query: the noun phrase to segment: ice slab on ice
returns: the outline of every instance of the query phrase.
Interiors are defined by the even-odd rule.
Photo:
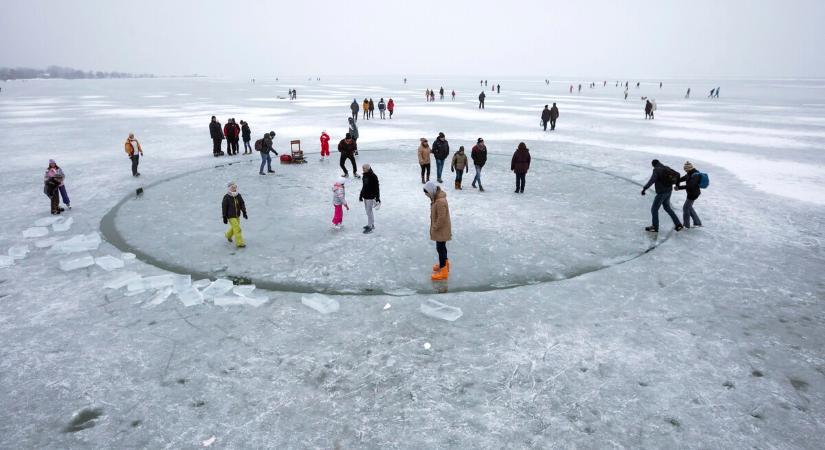
[[[95,264],[107,271],[111,271],[117,269],[122,268],[124,265],[123,261],[117,258],[108,255],[96,258],[95,259]]]
[[[71,216],[65,220],[59,221],[52,224],[52,230],[55,232],[63,232],[68,231],[71,227],[74,221],[74,220]]]
[[[175,283],[174,275],[170,274],[153,276],[135,280],[128,283],[127,288],[128,291],[153,290],[171,286]]]
[[[245,297],[233,296],[219,296],[214,298],[214,306],[233,306],[246,305],[247,303]]]
[[[195,306],[203,303],[204,298],[202,293],[193,287],[191,285],[190,287],[177,292],[178,297],[185,307]]]
[[[47,237],[49,238],[42,239],[35,242],[35,247],[40,248],[47,248],[52,246],[60,240],[60,238],[56,237]]]
[[[38,219],[33,223],[37,227],[46,227],[50,226],[55,223],[59,222],[62,218],[62,217],[55,216],[51,216],[49,217],[45,217]]]
[[[196,281],[192,283],[192,286],[197,289],[201,289],[205,288],[211,284],[211,281],[208,279],[202,279]]]
[[[233,281],[226,279],[217,279],[208,286],[203,292],[203,296],[206,298],[217,297],[222,295],[229,291],[233,286]]]
[[[9,248],[8,252],[8,256],[16,260],[23,259],[26,257],[29,252],[28,245],[16,245],[18,246],[13,246]]]
[[[14,265],[14,258],[4,255],[0,255],[0,268],[6,268],[11,266]]]
[[[191,275],[173,275],[173,284],[172,286],[175,293],[180,292],[191,287],[192,285],[191,279]]]
[[[464,314],[460,308],[454,307],[444,304],[432,299],[429,299],[420,305],[420,311],[425,315],[434,318],[452,322],[459,318]]]
[[[233,293],[238,296],[247,297],[256,289],[256,285],[241,285],[233,287]]]
[[[59,264],[61,270],[66,271],[70,271],[91,266],[95,263],[94,258],[90,255],[83,255],[83,256],[68,258],[60,261]]]
[[[306,295],[302,297],[302,304],[323,314],[327,314],[335,312],[340,309],[340,305],[338,301],[326,295],[316,293],[311,295]]]
[[[105,284],[104,287],[110,289],[119,289],[125,286],[131,282],[137,279],[141,279],[141,276],[135,272],[127,271],[121,274]]]
[[[97,250],[100,245],[101,241],[100,235],[96,233],[92,233],[87,235],[76,235],[66,240],[54,244],[48,252],[52,254],[69,254],[79,252]]]
[[[173,288],[171,287],[165,287],[157,292],[157,293],[150,301],[146,306],[147,307],[157,306],[167,300],[167,298],[171,295]]]
[[[393,296],[411,296],[416,294],[416,291],[412,289],[404,288],[399,288],[395,289],[390,289],[383,291],[387,294]]]
[[[32,238],[43,237],[49,234],[49,229],[46,227],[33,227],[27,229],[23,231],[23,236],[26,238]]]
[[[132,262],[136,259],[136,255],[132,253],[126,252],[125,252],[121,254],[121,259],[125,262],[123,263],[128,263]]]

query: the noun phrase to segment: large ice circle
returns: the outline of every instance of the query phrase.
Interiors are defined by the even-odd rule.
[[[648,199],[639,196],[639,185],[612,174],[558,162],[534,152],[524,194],[514,194],[514,175],[509,171],[510,155],[491,154],[483,172],[484,194],[470,187],[474,169],[464,176],[463,191],[455,191],[448,161],[443,177],[451,212],[453,239],[447,244],[452,267],[448,283],[434,283],[430,281],[431,266],[436,260],[435,244],[429,240],[429,201],[423,193],[415,152],[403,151],[361,151],[357,164],[370,163],[380,179],[382,206],[375,214],[375,232],[364,236],[365,211],[358,197],[362,181],[350,178],[346,188],[350,210],[345,213],[343,230],[332,230],[332,184],[340,174],[337,157],[321,163],[314,157],[306,165],[273,165],[276,175],[258,176],[258,158],[237,157],[231,165],[220,159],[214,168],[194,171],[147,186],[142,196],[126,198],[105,216],[101,228],[109,241],[149,263],[196,277],[228,277],[245,279],[262,288],[299,292],[356,293],[402,293],[444,291],[478,291],[566,279],[612,266],[636,258],[658,245],[656,239],[641,230],[648,220]],[[241,222],[247,248],[237,249],[226,240],[221,215],[221,201],[229,180],[236,181],[245,200],[250,218]]]

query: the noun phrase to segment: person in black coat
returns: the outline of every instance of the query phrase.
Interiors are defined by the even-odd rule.
[[[213,140],[213,156],[217,157],[223,155],[224,153],[221,149],[221,144],[224,136],[220,122],[218,122],[215,116],[211,116],[211,121],[209,127],[211,139]]]
[[[526,174],[529,169],[531,161],[531,157],[525,143],[521,142],[518,146],[513,155],[511,161],[511,170],[516,174],[516,186],[515,193],[523,193],[526,180]]]
[[[651,161],[653,168],[652,174],[649,180],[643,187],[641,194],[644,196],[647,189],[654,185],[656,193],[651,209],[652,219],[652,225],[645,228],[646,231],[653,232],[658,232],[659,221],[658,214],[659,207],[662,207],[673,221],[676,231],[682,230],[683,226],[672,209],[670,202],[674,180],[669,173],[673,170],[659,162],[658,158]]]
[[[374,219],[373,208],[381,202],[380,197],[380,187],[378,178],[369,164],[364,164],[362,167],[363,178],[362,176],[362,189],[359,195],[359,200],[364,202],[366,212],[368,220],[368,224],[364,228],[364,234],[371,233],[374,229]]]
[[[478,95],[479,104],[478,108],[480,109],[484,109],[484,104],[486,96],[484,92],[483,91]]]
[[[240,226],[240,218],[242,214],[244,219],[248,219],[244,201],[241,195],[237,190],[237,185],[232,181],[227,184],[228,191],[223,198],[222,203],[222,211],[223,223],[231,226],[225,233],[226,238],[230,243],[234,241],[238,248],[244,248],[245,244]]]
[[[547,125],[550,120],[550,111],[548,105],[545,105],[544,109],[542,112],[541,116],[541,120],[543,127],[544,131],[547,131]]]
[[[252,154],[252,146],[250,145],[251,137],[251,131],[249,126],[247,122],[241,119],[241,131],[242,137],[244,144],[244,155]]]
[[[701,194],[701,190],[700,186],[701,176],[699,171],[695,169],[691,162],[687,161],[683,167],[686,174],[679,179],[679,183],[685,182],[684,186],[677,184],[675,187],[676,190],[685,190],[687,195],[686,199],[683,206],[683,224],[685,228],[690,228],[692,218],[694,227],[701,227],[702,223],[698,215],[693,207],[694,202]]]
[[[558,119],[559,115],[559,111],[557,106],[554,102],[553,105],[550,109],[550,120],[551,130],[552,132],[555,128],[557,119]]]
[[[344,172],[343,177],[349,177],[348,172],[345,165],[347,160],[351,162],[355,178],[360,178],[360,176],[357,172],[357,168],[354,156],[357,151],[357,145],[350,133],[347,133],[344,139],[341,140],[338,145],[338,151],[341,152],[339,165]]]
[[[442,184],[442,173],[445,161],[449,154],[449,144],[445,137],[444,133],[440,132],[438,136],[435,140],[432,146],[432,153],[436,160],[437,172],[437,181]]]

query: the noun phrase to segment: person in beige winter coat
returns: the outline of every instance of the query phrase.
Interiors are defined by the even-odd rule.
[[[464,150],[464,146],[460,146],[458,151],[454,154],[451,165],[451,171],[456,172],[455,185],[455,189],[460,190],[462,189],[461,185],[463,176],[464,173],[469,171],[468,163],[467,157]]]
[[[421,168],[421,178],[422,184],[425,184],[430,178],[431,153],[431,149],[426,138],[420,138],[420,145],[417,152],[418,156],[418,161]]]
[[[451,223],[449,209],[446,197],[446,193],[433,181],[428,181],[424,187],[424,193],[431,200],[430,219],[430,239],[436,242],[436,248],[439,260],[437,264],[433,265],[433,269],[431,277],[432,280],[447,280],[450,269],[450,264],[448,259],[446,242],[451,240]]]

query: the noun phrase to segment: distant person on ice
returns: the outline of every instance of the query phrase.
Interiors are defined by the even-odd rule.
[[[244,201],[241,195],[238,191],[235,182],[229,182],[227,186],[228,191],[223,198],[222,205],[222,209],[223,223],[229,225],[229,229],[225,232],[225,236],[230,243],[234,241],[237,248],[244,248],[245,244],[240,226],[240,218],[242,215],[244,219],[248,219]]]
[[[371,168],[370,164],[364,164],[362,167],[363,178],[362,176],[362,188],[359,196],[359,200],[364,202],[368,223],[363,229],[364,234],[371,233],[374,229],[374,216],[373,209],[381,203],[380,196],[380,189],[378,177]]]
[[[432,181],[428,181],[424,186],[424,193],[431,200],[430,221],[430,239],[436,242],[436,248],[438,256],[438,263],[433,265],[431,279],[435,281],[444,280],[448,279],[450,268],[446,244],[447,241],[451,240],[451,225],[449,209],[445,193],[437,184]]]
[[[139,160],[143,155],[142,148],[138,140],[135,138],[134,133],[129,133],[128,137],[125,143],[125,151],[131,161],[131,168],[133,177],[138,177],[141,175],[138,171]]]
[[[544,109],[541,114],[541,120],[544,132],[545,131],[547,131],[547,125],[550,120],[550,114],[549,105],[545,105]]]
[[[687,198],[684,203],[683,208],[683,225],[686,229],[691,227],[691,218],[693,222],[693,227],[701,227],[702,223],[698,215],[693,207],[694,202],[701,194],[700,181],[701,183],[701,174],[694,167],[691,162],[687,161],[683,167],[686,174],[679,179],[679,182],[685,182],[684,186],[677,184],[674,190],[686,190]]]
[[[689,87],[686,92],[685,98],[688,99],[690,97],[690,93],[691,89]]]
[[[673,185],[677,183],[679,178],[679,173],[668,167],[661,164],[658,159],[654,159],[651,163],[653,167],[652,175],[641,191],[641,195],[645,195],[646,191],[649,187],[654,186],[656,193],[651,209],[652,219],[652,225],[644,229],[649,232],[658,232],[659,224],[658,210],[662,206],[672,220],[677,232],[683,229],[683,226],[676,215],[673,211],[670,202]]]
[[[393,113],[395,106],[395,104],[392,98],[389,98],[387,105],[387,109],[389,113],[389,118],[392,119]]]
[[[652,104],[649,99],[645,101],[645,109],[644,107],[645,115],[645,119],[652,119],[652,114],[653,116],[652,109]]]
[[[223,151],[221,149],[221,144],[224,137],[221,127],[221,124],[217,120],[215,116],[211,116],[211,121],[209,127],[211,139],[213,140],[213,156],[217,157],[223,155]]]
[[[367,99],[365,98],[363,101],[362,106],[363,110],[363,114],[362,118],[364,118],[368,120],[369,116],[368,117],[369,111],[369,103]]]
[[[350,133],[347,133],[344,139],[341,140],[338,145],[338,151],[341,153],[340,158],[339,165],[343,172],[343,177],[349,177],[348,172],[345,165],[347,160],[351,162],[354,175],[355,178],[360,178],[357,172],[357,168],[354,156],[357,151],[357,145]]]
[[[261,162],[259,170],[259,175],[266,175],[263,171],[265,164],[267,168],[267,173],[274,173],[271,167],[271,159],[270,152],[274,152],[277,156],[279,154],[274,149],[272,140],[276,134],[273,130],[268,133],[265,133],[262,140],[262,145],[260,153],[261,158]]]
[[[370,118],[374,118],[374,115],[375,105],[372,99],[373,98],[370,98],[368,104],[368,117]]]
[[[347,180],[343,177],[340,177],[333,185],[332,192],[333,190],[333,200],[334,212],[332,222],[334,230],[341,229],[343,220],[343,208],[349,209],[346,199],[345,185]]]
[[[485,105],[484,104],[486,96],[483,90],[478,96],[479,104],[478,108],[481,109],[485,109]]]
[[[357,120],[359,108],[358,104],[355,98],[353,101],[350,106],[351,111],[353,120]]]
[[[420,144],[417,152],[418,156],[418,161],[420,166],[421,172],[421,181],[423,185],[430,180],[431,162],[431,154],[432,152],[427,139],[422,137],[420,140]]]
[[[557,119],[558,119],[559,115],[559,111],[557,106],[555,102],[553,105],[550,109],[550,120],[551,130],[552,132],[555,128]],[[545,128],[546,130],[546,125]]]
[[[323,130],[320,137],[321,152],[321,156],[320,160],[323,161],[325,158],[328,159],[330,154],[329,149],[329,145],[330,137],[325,130]]]
[[[356,122],[351,118],[349,118],[348,121],[349,128],[349,132],[348,134],[352,139],[356,144],[359,137],[359,131]],[[357,151],[354,153],[357,154]]]
[[[244,144],[244,155],[252,154],[252,146],[250,145],[251,135],[251,131],[249,126],[247,122],[241,119],[241,131],[242,137]]]
[[[523,193],[526,180],[526,175],[530,167],[531,157],[525,143],[521,142],[518,146],[513,155],[511,161],[511,170],[516,174],[516,186],[515,193]]]
[[[229,118],[227,123],[224,127],[224,134],[226,138],[227,142],[227,155],[237,155],[239,147],[238,143],[240,135],[240,127],[235,123],[234,118]]]
[[[455,100],[456,94],[455,90],[452,90],[451,96],[453,101]]]
[[[461,186],[464,173],[470,171],[467,162],[467,156],[465,155],[465,151],[464,146],[460,146],[458,150],[454,155],[452,159],[451,166],[451,171],[455,173],[455,190],[462,190]]]
[[[444,90],[443,86],[441,86],[439,91],[440,99],[441,100],[445,99],[444,98]]]
[[[52,215],[58,215],[65,210],[59,206],[59,188],[64,179],[64,175],[62,169],[59,168],[54,160],[50,159],[44,175],[44,193],[50,198],[50,207]]]
[[[382,97],[379,101],[378,106],[380,117],[383,121],[386,118],[385,113],[386,105],[383,98]]]
[[[483,138],[478,138],[477,143],[471,150],[471,158],[474,164],[475,174],[472,183],[472,187],[475,188],[478,183],[478,188],[482,193],[484,190],[481,181],[481,172],[487,160],[487,150]]]
[[[442,183],[442,173],[445,161],[449,154],[449,144],[445,137],[444,133],[440,131],[432,147],[433,156],[436,158],[437,178],[438,183]]]

